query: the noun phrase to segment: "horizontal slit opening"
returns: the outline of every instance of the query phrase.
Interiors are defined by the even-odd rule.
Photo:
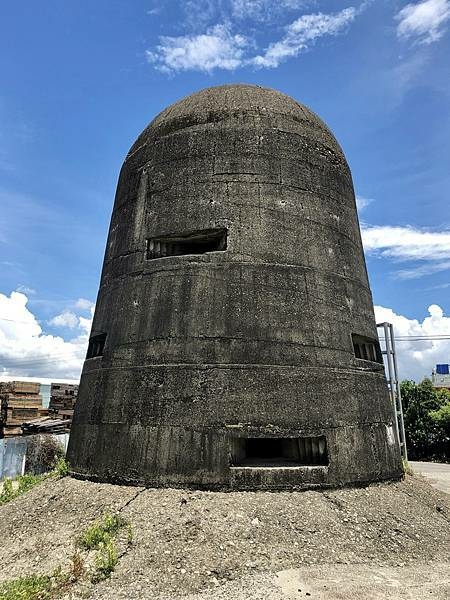
[[[209,252],[225,251],[227,247],[227,229],[219,228],[221,229],[211,229],[198,231],[186,234],[176,234],[158,237],[150,238],[146,240],[146,259],[152,259],[173,256],[190,255],[203,254]]]
[[[232,466],[243,466],[268,467],[329,465],[326,440],[326,436],[293,437],[275,438],[271,437],[237,438],[230,439],[230,459]]]

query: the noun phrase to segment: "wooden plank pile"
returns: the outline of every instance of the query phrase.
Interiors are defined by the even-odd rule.
[[[50,414],[67,418],[67,417],[72,418],[74,407],[76,402],[78,391],[78,385],[59,383],[52,383],[51,388],[51,396],[49,408]]]
[[[28,435],[44,433],[50,433],[54,434],[61,433],[65,433],[69,431],[71,423],[71,419],[54,419],[50,417],[42,417],[44,418],[22,423],[21,428],[23,435]]]
[[[21,426],[24,421],[39,418],[46,412],[42,406],[42,397],[40,393],[40,384],[34,382],[12,381],[13,382],[0,383],[0,392],[2,404],[1,410],[3,417],[5,417],[3,424],[5,436],[11,436],[22,435]]]

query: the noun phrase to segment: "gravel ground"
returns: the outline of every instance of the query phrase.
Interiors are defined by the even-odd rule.
[[[430,487],[422,478],[407,476],[404,481],[345,490],[293,492],[207,492],[167,489],[147,489],[99,484],[66,478],[56,481],[48,481],[0,509],[0,581],[31,573],[49,573],[59,565],[67,568],[74,551],[76,538],[91,522],[106,510],[119,511],[132,525],[134,535],[132,545],[127,547],[125,531],[119,536],[118,545],[121,557],[111,579],[96,585],[86,582],[76,584],[65,598],[126,599],[141,598],[170,600],[183,597],[187,600],[231,599],[236,600],[303,598],[361,598],[418,599],[416,584],[432,592],[435,599],[450,597],[450,587],[445,577],[450,567],[449,496]]]

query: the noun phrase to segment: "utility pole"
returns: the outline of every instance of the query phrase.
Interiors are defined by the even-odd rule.
[[[384,351],[382,348],[382,353],[386,360],[385,368],[387,381],[393,407],[394,415],[394,424],[402,458],[406,461],[408,460],[402,403],[400,387],[400,383],[398,375],[397,359],[395,347],[393,324],[384,322],[377,324],[377,328],[382,330],[382,340],[384,343]]]

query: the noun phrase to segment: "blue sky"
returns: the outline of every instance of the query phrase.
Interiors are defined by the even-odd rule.
[[[0,373],[15,375],[52,375],[59,356],[58,376],[76,377],[84,352],[92,306],[96,296],[106,237],[119,168],[132,142],[148,122],[167,105],[202,87],[232,82],[250,82],[279,89],[310,107],[327,122],[343,147],[353,173],[374,300],[403,335],[450,332],[450,209],[450,0],[397,1],[285,0],[203,0],[181,2],[152,0],[47,0],[41,3],[4,0],[0,9],[0,343]],[[404,346],[404,375],[422,377],[436,361],[450,362],[450,343],[423,342]]]

